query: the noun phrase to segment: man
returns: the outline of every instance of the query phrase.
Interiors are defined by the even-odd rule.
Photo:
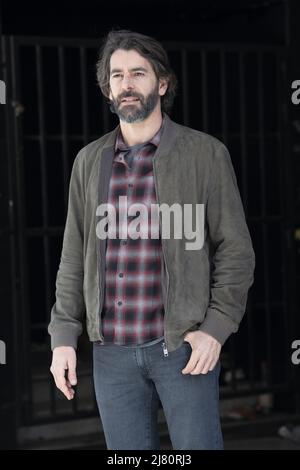
[[[81,334],[83,315],[85,311],[88,335],[93,344],[94,380],[97,402],[108,449],[160,449],[156,415],[161,401],[174,449],[223,449],[218,406],[219,355],[222,346],[231,333],[236,332],[245,311],[248,290],[253,281],[254,254],[232,165],[226,147],[214,137],[175,123],[168,116],[176,91],[176,78],[170,68],[166,52],[155,39],[136,33],[122,30],[110,32],[102,47],[97,65],[97,79],[102,92],[109,100],[111,110],[119,116],[119,125],[111,132],[83,148],[76,157],[71,176],[68,211],[60,265],[57,277],[56,302],[53,308],[49,329],[52,339],[53,359],[51,369],[57,386],[69,400],[75,396],[77,336]],[[194,246],[188,231],[192,218],[185,206],[198,210]],[[174,208],[174,223],[164,217],[160,210],[149,212],[154,207]],[[150,229],[146,223],[151,216]]]

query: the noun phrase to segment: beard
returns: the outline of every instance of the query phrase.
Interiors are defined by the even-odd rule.
[[[109,100],[111,112],[117,114],[118,118],[126,123],[130,123],[139,122],[145,120],[152,112],[156,106],[160,96],[158,92],[159,84],[157,83],[153,90],[145,97],[137,93],[128,91],[129,92],[124,93],[117,99],[113,98],[112,100]],[[132,97],[137,98],[140,100],[131,104],[123,104],[121,100],[127,97]]]

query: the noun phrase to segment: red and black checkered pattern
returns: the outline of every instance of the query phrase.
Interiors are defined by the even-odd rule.
[[[112,218],[109,223],[109,231],[113,225],[116,230],[116,238],[107,238],[106,261],[106,281],[104,305],[102,313],[102,331],[104,338],[104,344],[113,343],[123,345],[139,345],[163,336],[163,324],[164,310],[162,296],[161,271],[161,242],[157,212],[155,217],[151,217],[150,213],[151,204],[158,204],[154,184],[152,159],[159,143],[164,122],[161,127],[149,142],[131,147],[126,146],[120,130],[116,140],[115,154],[109,188],[108,202],[115,207],[117,217],[115,225]],[[144,231],[146,238],[133,239],[128,233],[120,237],[119,216],[121,210],[119,196],[127,196],[127,208],[136,203],[141,203],[147,207],[148,230]],[[127,226],[134,217],[127,216]],[[156,238],[151,237],[151,227],[152,233],[156,233]]]

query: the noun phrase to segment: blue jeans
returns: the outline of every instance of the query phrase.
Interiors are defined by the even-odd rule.
[[[106,345],[93,344],[93,370],[96,398],[106,441],[107,449],[122,450],[159,450],[160,446],[157,422],[159,404],[161,400],[173,449],[223,449],[223,442],[219,414],[219,385],[220,361],[212,371],[198,375],[182,374],[181,370],[186,366],[192,351],[190,344],[184,341],[182,345],[174,351],[166,353],[163,347],[164,342],[162,338],[158,343],[144,347],[129,347],[112,344]]]

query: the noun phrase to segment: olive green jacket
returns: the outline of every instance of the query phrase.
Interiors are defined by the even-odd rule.
[[[210,334],[223,344],[232,332],[236,332],[245,311],[248,291],[253,282],[255,257],[243,210],[235,175],[227,149],[219,140],[205,133],[177,124],[165,114],[165,122],[160,142],[153,159],[154,180],[158,204],[204,204],[205,223],[203,248],[195,250],[187,250],[185,237],[178,239],[172,236],[168,239],[162,237],[162,283],[165,312],[164,319],[164,331],[166,346],[170,352],[181,346],[185,333],[198,329]],[[85,146],[78,154],[74,162],[70,181],[68,209],[61,258],[56,283],[56,301],[51,312],[51,321],[48,328],[51,338],[52,349],[58,346],[72,346],[77,349],[77,340],[82,331],[82,322],[86,319],[87,331],[91,341],[102,341],[101,314],[104,298],[106,240],[100,240],[96,233],[96,226],[100,219],[96,214],[97,205],[107,202],[109,182],[114,154],[114,147],[119,125],[114,130]]]

